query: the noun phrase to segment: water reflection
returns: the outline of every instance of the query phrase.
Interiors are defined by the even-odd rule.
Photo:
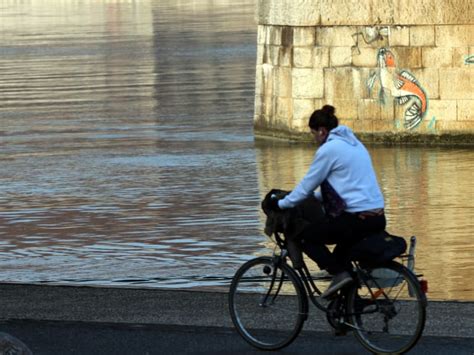
[[[0,60],[0,121],[0,268],[3,281],[48,282],[135,286],[225,288],[236,267],[249,257],[270,252],[272,245],[262,233],[262,216],[259,210],[259,200],[270,187],[291,188],[303,176],[312,156],[314,147],[259,141],[254,143],[252,128],[256,29],[254,22],[254,0],[221,1],[64,1],[60,0],[32,1],[3,0],[1,5]],[[432,282],[432,297],[474,299],[474,290],[464,282],[472,277],[471,246],[467,241],[472,231],[472,151],[463,150],[389,148],[373,148],[373,154],[387,201],[391,231],[404,235],[416,234],[420,240],[419,266]]]

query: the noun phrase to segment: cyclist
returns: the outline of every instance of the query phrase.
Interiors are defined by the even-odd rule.
[[[351,129],[338,123],[334,106],[327,105],[313,112],[309,120],[309,127],[316,141],[319,145],[310,168],[300,183],[283,199],[273,199],[269,207],[274,210],[293,208],[313,193],[323,204],[326,216],[322,221],[308,226],[300,235],[300,247],[318,266],[334,276],[327,290],[321,296],[327,298],[344,286],[352,282],[352,278],[349,272],[351,268],[349,257],[350,247],[369,233],[383,231],[386,225],[384,210],[384,199],[377,181],[369,153],[363,144],[356,138]],[[336,244],[332,254],[326,245]]]

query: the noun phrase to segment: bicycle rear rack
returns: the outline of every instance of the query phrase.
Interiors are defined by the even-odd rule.
[[[410,239],[410,243],[408,255],[408,259],[407,268],[411,270],[410,271],[414,272],[415,260],[416,241],[416,237],[414,236],[413,235]]]
[[[416,249],[416,245],[417,241],[415,236],[411,236],[409,244],[409,249],[407,254],[400,255],[400,258],[408,260],[406,266],[410,271],[414,272],[415,264]]]

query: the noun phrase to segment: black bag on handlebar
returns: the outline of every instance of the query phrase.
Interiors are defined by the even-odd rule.
[[[371,265],[381,264],[389,261],[405,253],[407,248],[407,244],[404,238],[392,235],[384,231],[383,232],[375,233],[368,236],[355,244],[351,249],[351,255],[350,253],[351,260],[356,260]]]
[[[293,208],[277,211],[272,211],[268,206],[273,194],[279,199],[284,197],[290,192],[284,190],[272,189],[265,197],[262,203],[262,208],[267,217],[264,232],[269,236],[275,233],[282,233],[285,238],[285,243],[294,267],[298,269],[303,266],[303,258],[302,251],[299,244],[298,237],[308,225],[315,223],[324,218],[324,212],[321,204],[314,196],[310,196],[300,204]]]

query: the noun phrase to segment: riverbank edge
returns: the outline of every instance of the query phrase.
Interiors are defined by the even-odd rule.
[[[459,147],[474,147],[474,133],[452,133],[434,134],[412,133],[369,133],[355,132],[356,136],[365,144],[393,145],[394,146],[426,146],[435,147],[440,146],[444,147],[448,146]],[[283,140],[297,143],[312,142],[315,140],[310,133],[302,132],[290,132],[283,130],[265,130],[254,127],[254,135],[257,140]]]
[[[227,292],[209,291],[190,289],[172,289],[93,286],[23,284],[17,283],[0,283],[0,301],[2,305],[0,316],[1,322],[12,320],[39,321],[88,322],[119,324],[191,326],[233,328],[228,309]],[[424,335],[473,338],[471,327],[474,322],[474,301],[430,301],[427,310],[427,317]],[[304,330],[332,332],[324,314],[311,305],[308,320],[304,326]]]

